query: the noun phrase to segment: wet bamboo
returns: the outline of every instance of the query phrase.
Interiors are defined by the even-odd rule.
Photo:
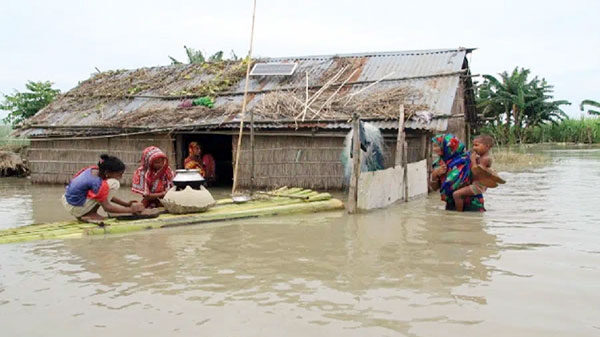
[[[253,8],[251,30],[250,39],[250,43],[248,55],[246,59],[247,65],[246,73],[244,90],[244,94],[242,104],[240,127],[236,152],[235,168],[233,173],[233,177],[232,194],[236,191],[238,176],[238,167],[240,154],[241,150],[241,146],[243,134],[243,130],[247,101],[249,78],[250,69],[251,63],[251,59],[253,46],[254,28],[256,8],[256,0],[253,0]]]

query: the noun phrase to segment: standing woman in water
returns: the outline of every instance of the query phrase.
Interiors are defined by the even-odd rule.
[[[432,190],[440,190],[441,199],[446,203],[446,210],[456,210],[456,206],[453,197],[453,193],[460,188],[471,184],[472,180],[470,156],[470,152],[465,152],[465,145],[452,134],[441,134],[432,138],[433,146],[433,152],[439,156],[438,160],[434,162],[431,176],[429,180],[429,185]],[[464,210],[485,212],[483,195],[478,194],[464,199]]]

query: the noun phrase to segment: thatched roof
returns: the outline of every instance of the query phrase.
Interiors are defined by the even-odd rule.
[[[324,121],[333,123],[346,121],[356,111],[363,117],[377,120],[390,120],[396,118],[399,104],[404,104],[410,116],[418,112],[426,112],[433,116],[432,120],[412,118],[407,121],[407,127],[446,130],[446,119],[450,113],[461,76],[467,72],[465,59],[468,49],[452,49],[379,53],[279,58],[266,61],[299,63],[295,73],[290,76],[251,77],[249,84],[248,109],[253,111],[256,121],[266,127],[275,126],[279,123]],[[190,127],[232,127],[240,122],[246,64],[242,62],[224,62],[215,64],[193,65],[179,65],[104,72],[94,75],[60,97],[27,121],[19,133],[33,137],[76,134],[113,134],[124,130],[179,129]],[[184,100],[209,95],[215,100],[214,107],[180,107]],[[310,106],[305,109],[307,87]]]

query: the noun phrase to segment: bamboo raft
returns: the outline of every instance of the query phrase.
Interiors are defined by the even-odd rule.
[[[298,188],[284,188],[267,193],[268,195],[243,203],[236,203],[231,199],[224,199],[218,200],[215,206],[202,213],[182,214],[162,214],[155,218],[135,220],[118,220],[114,218],[107,219],[100,225],[75,221],[59,222],[43,224],[34,224],[0,231],[0,244],[48,239],[82,238],[86,236],[125,233],[153,229],[173,227],[228,220],[288,214],[318,212],[343,209],[344,205],[342,201],[334,198],[328,193],[321,193],[306,189]]]

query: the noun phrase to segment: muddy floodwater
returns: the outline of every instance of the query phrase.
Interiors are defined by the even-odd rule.
[[[525,172],[501,173],[508,183],[486,194],[487,214],[457,214],[444,211],[438,195],[366,214],[350,216],[340,212],[234,221],[150,231],[126,235],[0,245],[0,335],[5,336],[440,336],[600,336],[600,149],[593,149],[545,150],[554,159],[548,166]],[[26,179],[0,179],[0,229],[32,223],[68,219],[58,200],[63,188],[31,185]]]

